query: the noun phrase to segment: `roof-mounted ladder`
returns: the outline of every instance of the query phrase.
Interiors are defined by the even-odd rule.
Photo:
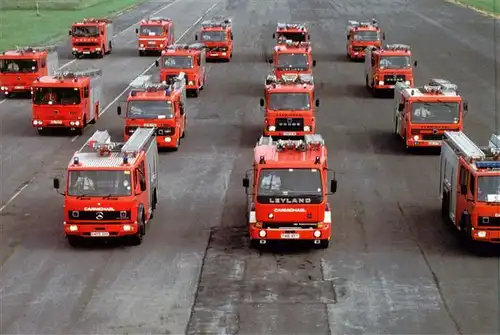
[[[143,149],[144,149],[150,139],[155,136],[155,128],[137,128],[136,130],[122,148],[121,151],[125,157],[134,157]]]
[[[478,146],[461,131],[457,132],[453,132],[445,131],[445,137],[446,141],[454,151],[460,154],[469,161],[472,160],[480,160],[485,159],[486,155]]]

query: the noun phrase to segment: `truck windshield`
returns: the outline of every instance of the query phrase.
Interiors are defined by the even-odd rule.
[[[305,93],[272,93],[270,96],[269,105],[269,109],[274,110],[280,111],[285,110],[311,110],[309,94]]]
[[[193,68],[193,63],[192,56],[164,56],[163,61],[164,68]]]
[[[163,29],[161,25],[144,25],[140,27],[140,35],[143,36],[159,36],[163,35]]]
[[[99,36],[99,30],[97,26],[93,25],[88,25],[84,26],[74,26],[72,32],[72,36],[77,37],[95,37]]]
[[[0,62],[0,73],[32,73],[37,71],[37,64],[36,60],[26,59],[2,59]]]
[[[378,41],[379,39],[379,33],[376,31],[358,31],[354,33],[353,38],[356,41]]]
[[[477,184],[477,195],[478,201],[483,202],[491,202],[500,203],[500,176],[479,176]]]
[[[306,53],[300,53],[296,54],[292,53],[288,53],[286,54],[279,54],[278,57],[277,68],[282,69],[308,69],[309,65],[308,62],[308,58]]]
[[[380,68],[399,69],[405,69],[410,67],[411,66],[410,61],[410,57],[408,56],[383,56],[385,57],[381,57],[379,64]]]
[[[205,31],[201,33],[201,41],[212,42],[218,42],[225,41],[226,39],[226,35],[224,31]]]
[[[313,200],[308,203],[320,203],[322,199],[322,182],[320,170],[316,169],[262,169],[259,176],[258,201],[262,203],[272,203],[272,199],[277,197],[291,199],[297,199],[303,197]]]
[[[307,41],[305,32],[286,32],[282,33],[278,33],[277,35],[277,39],[280,40],[280,39],[287,40],[291,40],[295,42],[305,42]]]
[[[453,123],[455,124],[459,122],[459,103],[428,102],[428,103],[419,102],[413,102],[412,105],[412,114],[411,118],[413,123]]]
[[[81,101],[79,88],[41,88],[39,87],[34,89],[33,99],[33,103],[39,105],[78,105]]]
[[[128,102],[127,118],[132,119],[171,119],[174,117],[173,112],[172,105],[171,101],[165,101],[157,100],[159,101],[149,100],[136,100]]]
[[[99,197],[104,196],[130,196],[132,193],[130,171],[118,170],[84,170],[80,171],[71,171],[69,174],[68,195],[73,196],[95,196]]]

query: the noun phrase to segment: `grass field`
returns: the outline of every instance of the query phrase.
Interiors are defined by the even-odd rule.
[[[462,4],[471,6],[476,8],[487,12],[490,13],[498,15],[500,14],[500,0],[455,0],[458,2]]]
[[[67,35],[69,29],[72,23],[86,17],[94,17],[109,16],[116,12],[146,0],[52,0],[38,1],[40,15],[37,15],[35,0],[0,0],[0,51],[18,46],[33,45],[43,45],[49,42],[53,42],[62,37]]]

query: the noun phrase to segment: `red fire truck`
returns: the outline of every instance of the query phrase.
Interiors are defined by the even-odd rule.
[[[85,55],[92,56],[96,56],[100,58],[104,57],[105,54],[110,54],[112,50],[113,24],[111,20],[104,18],[87,18],[80,22],[73,23],[71,30],[69,30],[69,34],[72,38],[72,53],[77,59]]]
[[[138,36],[138,45],[139,55],[142,56],[149,52],[161,53],[164,48],[174,43],[175,42],[174,29],[174,25],[172,20],[168,18],[154,17],[147,20],[142,20],[139,28],[135,29]]]
[[[365,21],[361,22],[352,20],[348,20],[346,51],[348,58],[352,60],[364,60],[365,54],[365,48],[369,46],[374,46],[380,48],[382,45],[382,40],[385,40],[385,33],[381,33],[378,23],[374,18],[371,22]]]
[[[468,105],[458,93],[458,86],[444,79],[431,79],[428,84],[421,87],[411,87],[405,83],[401,82],[397,82],[394,89],[394,113],[393,119],[395,136],[404,140],[406,148],[418,148],[441,147],[443,137],[445,131],[461,131],[463,128],[463,112],[468,110]]]
[[[446,132],[441,152],[441,162],[439,191],[442,202],[442,214],[445,222],[450,222],[459,232],[464,241],[470,246],[476,242],[500,243],[500,136],[493,134],[490,139],[488,147],[479,147],[462,132]]]
[[[294,42],[310,42],[310,35],[306,26],[305,23],[293,23],[277,22],[276,32],[272,36],[276,41],[277,44],[281,44],[283,41],[290,40]]]
[[[365,83],[367,88],[372,90],[373,95],[376,96],[380,90],[393,90],[396,82],[403,82],[410,86],[414,86],[414,81],[413,70],[411,62],[411,51],[409,45],[397,44],[392,44],[380,49],[371,45],[365,49]],[[414,61],[413,66],[417,67],[417,61]]]
[[[189,45],[185,44],[174,44],[169,46],[167,50],[163,51],[160,60],[155,62],[156,66],[160,68],[160,80],[162,81],[169,82],[178,76],[181,72],[185,73],[186,87],[187,92],[193,96],[198,97],[201,89],[203,91],[206,81],[206,77],[207,75],[205,53],[206,45],[199,43]]]
[[[276,142],[270,137],[261,137],[254,150],[253,173],[248,172],[243,179],[243,185],[248,196],[248,210],[247,214],[249,234],[252,246],[256,247],[270,240],[309,240],[321,248],[328,248],[331,235],[331,207],[328,201],[328,195],[337,192],[337,182],[334,177],[330,184],[330,189],[328,193],[328,174],[327,149],[320,134],[305,135],[303,140],[280,140]],[[252,191],[247,191],[250,186]]]
[[[265,97],[260,99],[260,105],[265,108],[264,136],[281,137],[289,137],[302,136],[315,133],[315,114],[316,110],[314,106],[319,107],[319,99],[315,99],[315,95],[313,79],[312,75],[283,74],[280,80],[273,75],[269,75],[266,80]]]
[[[184,138],[187,123],[186,102],[186,88],[184,74],[182,71],[176,79],[172,82],[168,84],[163,84],[153,83],[151,79],[152,75],[144,75],[137,78],[130,86],[132,87],[127,102],[125,118],[125,131],[124,136],[127,140],[139,127],[152,127],[156,129],[156,138],[158,146],[175,150],[179,148],[181,138]],[[117,106],[117,114],[121,115],[121,106]]]
[[[55,46],[48,46],[44,47],[26,47],[19,49],[3,52],[0,56],[0,93],[4,93],[5,97],[9,97],[16,93],[26,93],[31,92],[33,82],[37,77],[53,75],[59,66],[57,50]]]
[[[312,49],[309,42],[294,42],[289,40],[284,44],[275,46],[274,48],[273,57],[269,61],[270,64],[274,64],[274,73],[279,80],[284,73],[294,74],[308,74],[312,75],[312,71],[316,64],[316,60],[313,60],[312,55]]]
[[[233,55],[233,42],[234,38],[232,30],[232,19],[225,17],[215,17],[210,20],[202,22],[202,27],[200,35],[196,34],[195,39],[206,45],[208,49],[206,55],[206,60],[216,60],[218,59],[230,61]]]
[[[70,245],[76,246],[83,240],[91,238],[106,238],[129,237],[135,245],[141,244],[146,230],[146,226],[152,218],[158,202],[158,151],[155,141],[155,130],[151,128],[138,128],[126,143],[111,142],[110,134],[106,131],[96,131],[82,147],[72,157],[67,169],[67,179],[64,194],[64,231]],[[60,188],[60,180],[56,177],[53,182],[56,191]]]
[[[33,83],[32,124],[41,135],[46,128],[66,128],[76,132],[81,135],[88,123],[92,124],[96,122],[99,116],[99,112],[102,90],[102,72],[98,69],[91,69],[79,71],[57,71],[54,76],[46,76],[36,79]]]

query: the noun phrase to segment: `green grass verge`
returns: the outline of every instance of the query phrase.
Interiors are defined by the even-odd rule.
[[[39,10],[69,10],[82,9],[90,7],[106,1],[98,0],[0,0],[0,9],[5,10],[32,10],[36,9],[38,4]]]
[[[5,10],[1,5],[3,2],[15,3],[27,2],[35,3],[35,0],[26,0],[19,2],[16,0],[0,0],[0,33],[0,51],[12,48],[16,46],[35,45],[42,45],[53,42],[67,35],[71,24],[86,17],[98,17],[109,16],[128,7],[138,4],[147,0],[81,0],[77,1],[69,0],[46,1],[45,9],[41,4],[38,16],[35,9],[11,9]],[[56,2],[69,7],[72,2],[75,6],[86,7],[78,9],[54,9],[59,7],[55,7]],[[48,9],[49,3],[55,8]]]
[[[455,0],[458,2],[465,5],[468,5],[487,12],[493,14],[497,15],[500,14],[500,0]]]

